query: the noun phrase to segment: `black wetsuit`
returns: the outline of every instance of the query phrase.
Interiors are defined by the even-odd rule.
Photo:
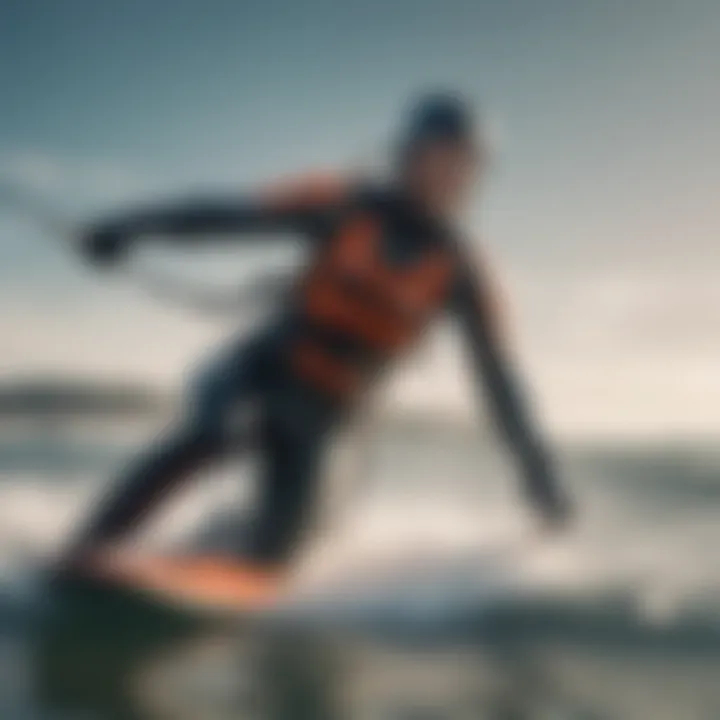
[[[271,326],[232,347],[220,369],[207,376],[190,402],[190,409],[180,427],[156,443],[130,467],[80,538],[80,546],[118,538],[130,530],[173,487],[230,447],[242,446],[259,453],[261,468],[260,493],[250,540],[242,551],[261,562],[278,563],[288,559],[312,510],[321,464],[333,433],[353,409],[355,401],[347,401],[314,386],[296,372],[289,360],[297,338],[310,337],[329,355],[367,367],[370,374],[378,374],[390,363],[381,358],[365,357],[368,351],[346,336],[314,327],[301,312],[301,301],[291,294],[286,306]],[[376,219],[381,227],[379,252],[388,268],[412,267],[435,249],[454,257],[452,279],[438,309],[454,313],[465,337],[480,388],[489,400],[499,426],[519,462],[528,494],[546,507],[559,506],[559,497],[544,446],[530,420],[496,333],[489,294],[481,275],[466,262],[451,226],[428,215],[399,192],[387,189],[363,189],[343,195],[341,200],[304,203],[223,202],[193,203],[143,213],[98,227],[88,235],[88,250],[97,257],[112,254],[130,239],[147,234],[163,234],[188,240],[202,233],[224,233],[234,239],[246,231],[293,231],[309,242],[316,253],[335,237],[347,214],[359,209]]]

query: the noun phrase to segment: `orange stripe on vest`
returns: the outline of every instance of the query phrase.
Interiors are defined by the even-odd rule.
[[[344,397],[353,395],[361,388],[362,380],[360,373],[308,342],[296,346],[293,359],[295,368],[301,376],[317,387],[324,389],[335,396]]]
[[[391,268],[384,263],[379,253],[380,228],[371,218],[358,217],[347,226],[329,246],[307,278],[301,298],[305,315],[314,325],[338,331],[385,358],[391,358],[414,342],[442,303],[453,271],[451,257],[440,250],[433,251],[425,258],[407,268]],[[329,356],[317,347],[315,355],[324,354],[326,358],[323,362],[316,357],[310,372],[307,357],[297,363],[298,370],[316,384],[323,384],[335,393],[339,390],[338,371],[330,369],[330,364],[338,365],[342,362]],[[328,377],[324,378],[320,368],[325,363]]]

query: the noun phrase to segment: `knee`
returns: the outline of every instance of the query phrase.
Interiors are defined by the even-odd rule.
[[[188,432],[203,442],[219,444],[233,444],[246,441],[252,435],[259,422],[261,406],[257,398],[249,396],[240,396],[220,382],[206,387],[200,392],[191,397],[186,413],[185,422]]]

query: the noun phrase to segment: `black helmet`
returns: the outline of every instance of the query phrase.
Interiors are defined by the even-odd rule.
[[[460,95],[450,92],[437,92],[423,95],[411,107],[400,140],[401,155],[405,156],[419,146],[435,140],[464,142],[471,145],[475,143],[475,132],[476,118],[472,108]]]

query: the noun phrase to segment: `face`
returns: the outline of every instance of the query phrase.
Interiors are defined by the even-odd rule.
[[[480,173],[481,163],[477,150],[465,144],[454,142],[441,142],[435,141],[417,149],[406,167],[406,179],[414,196],[434,212],[442,214],[452,213],[458,210],[468,197]]]

